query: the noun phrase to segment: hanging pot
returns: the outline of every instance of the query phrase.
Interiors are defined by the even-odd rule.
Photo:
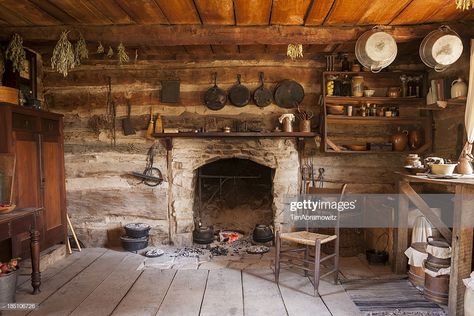
[[[222,109],[225,105],[227,101],[227,96],[226,92],[218,87],[216,83],[217,75],[217,73],[214,73],[214,86],[208,89],[206,93],[205,92],[204,100],[207,107],[212,110],[218,110]]]
[[[459,59],[462,53],[463,49],[462,41],[458,34],[448,26],[443,25],[438,29],[431,32],[424,38],[420,46],[419,52],[421,60],[429,67],[440,73],[445,70]]]
[[[391,64],[395,59],[397,55],[397,45],[393,37],[389,34],[383,31],[381,27],[376,26],[371,30],[366,32],[359,37],[356,43],[355,50],[356,58],[364,67],[368,68],[375,73],[379,72],[384,68]]]
[[[250,100],[250,93],[249,89],[245,86],[241,84],[241,76],[239,73],[237,76],[237,84],[231,87],[228,93],[229,94],[229,98],[232,104],[238,107],[242,107],[248,104]]]
[[[279,106],[283,108],[292,108],[299,104],[303,101],[304,97],[304,89],[300,84],[295,81],[286,79],[280,82],[277,86],[275,90],[274,97],[275,103]]]
[[[259,107],[265,107],[271,104],[272,100],[272,94],[270,90],[264,86],[264,76],[263,72],[259,72],[260,81],[261,85],[254,92],[253,97],[255,104]]]

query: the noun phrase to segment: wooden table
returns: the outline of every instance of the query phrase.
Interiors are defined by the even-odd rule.
[[[17,209],[12,212],[5,214],[0,214],[0,241],[8,239],[12,239],[12,257],[18,257],[21,253],[21,235],[29,234],[32,267],[31,282],[33,289],[33,294],[38,294],[40,291],[41,280],[40,271],[40,246],[39,242],[40,232],[40,217],[43,209],[39,208],[26,208],[24,209]]]
[[[396,273],[406,273],[407,267],[407,259],[404,253],[408,246],[408,216],[409,202],[413,203],[423,214],[439,231],[442,236],[451,243],[452,248],[451,269],[449,289],[449,300],[448,305],[449,315],[463,315],[463,304],[465,287],[462,281],[463,278],[468,278],[471,272],[474,218],[474,179],[430,179],[425,176],[417,176],[397,173],[399,177],[398,186],[400,194],[398,208],[398,223],[394,251],[394,267]],[[415,191],[411,185],[414,183],[446,186],[449,191],[454,192],[454,206],[452,230],[432,211],[430,207]]]

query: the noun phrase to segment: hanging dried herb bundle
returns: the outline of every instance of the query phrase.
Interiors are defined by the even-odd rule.
[[[23,40],[19,35],[15,33],[12,38],[10,42],[6,51],[6,58],[12,61],[13,66],[13,70],[16,71],[20,72],[23,68],[23,62],[26,58],[25,49],[24,51],[23,44]]]
[[[303,49],[302,44],[289,44],[287,48],[287,56],[288,56],[293,60],[297,58],[302,58],[303,56]]]
[[[51,65],[53,69],[55,69],[65,77],[68,75],[68,71],[74,68],[76,64],[75,61],[75,56],[73,46],[67,37],[68,32],[64,30],[53,51],[53,55],[51,59]]]
[[[113,56],[114,52],[112,48],[112,47],[109,46],[108,52],[107,53],[107,57],[110,58]]]
[[[97,48],[97,53],[100,54],[104,53],[104,48],[101,42],[99,40],[98,44],[99,42],[99,46]]]
[[[0,46],[0,86],[2,85],[2,81],[3,75],[5,71],[5,61],[2,48]]]
[[[81,33],[80,37],[75,46],[75,61],[76,65],[80,65],[83,60],[88,59],[88,51],[87,46],[85,40]]]
[[[129,57],[126,52],[124,45],[121,42],[117,48],[118,61],[119,65],[130,62],[129,61]]]
[[[464,10],[468,10],[472,7],[474,10],[474,0],[456,0],[456,8],[459,9]]]

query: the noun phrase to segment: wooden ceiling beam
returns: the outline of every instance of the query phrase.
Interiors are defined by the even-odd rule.
[[[128,46],[141,45],[145,43],[150,46],[201,45],[248,45],[257,44],[284,45],[290,43],[313,44],[322,44],[341,43],[355,40],[364,32],[372,28],[367,26],[353,27],[333,27],[279,26],[249,26],[245,27],[229,26],[167,25],[116,25],[112,26],[75,26],[70,28],[81,32],[87,41],[105,41],[113,43],[118,43],[122,41]],[[14,32],[19,33],[27,42],[54,42],[58,40],[60,34],[64,30],[64,26],[47,26],[41,27],[24,26],[20,27],[0,27],[0,39],[8,39]],[[405,42],[425,37],[430,31],[437,29],[441,24],[427,24],[414,26],[400,26],[388,28],[387,32],[393,35],[397,42]],[[452,23],[449,25],[463,36],[473,36],[474,30],[471,23]],[[72,40],[77,40],[77,32],[71,32],[70,36]]]

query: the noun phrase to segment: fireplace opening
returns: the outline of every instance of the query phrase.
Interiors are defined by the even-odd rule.
[[[197,179],[194,206],[194,218],[196,226],[212,226],[214,231],[225,230],[233,230],[241,232],[246,235],[251,233],[257,224],[273,225],[272,194],[272,187],[274,171],[273,169],[246,159],[231,158],[218,160],[204,165],[197,170]]]

